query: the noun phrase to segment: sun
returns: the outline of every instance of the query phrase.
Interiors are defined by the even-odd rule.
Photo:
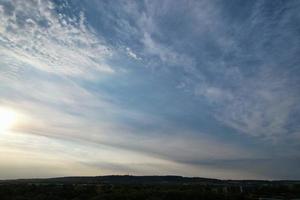
[[[11,109],[3,107],[0,107],[0,133],[3,133],[10,130],[12,128],[16,121],[16,113]]]

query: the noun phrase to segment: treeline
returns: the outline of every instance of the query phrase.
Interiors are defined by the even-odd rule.
[[[236,186],[216,185],[179,184],[173,185],[155,184],[157,185],[145,184],[74,184],[49,184],[23,183],[21,184],[4,184],[0,185],[0,199],[3,200],[82,200],[139,200],[143,199],[148,200],[211,200],[238,200],[236,199],[247,200],[257,199],[260,197],[272,197],[282,199],[292,199],[300,197],[300,185],[295,184],[291,185],[285,185],[265,186],[263,185],[247,187]]]

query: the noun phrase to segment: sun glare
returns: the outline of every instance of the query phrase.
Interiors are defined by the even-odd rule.
[[[8,129],[11,129],[16,121],[16,113],[12,110],[8,108],[0,107],[0,133],[2,133],[8,131],[10,130]]]

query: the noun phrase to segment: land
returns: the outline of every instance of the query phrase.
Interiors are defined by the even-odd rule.
[[[291,181],[283,180],[277,181],[255,180],[224,180],[203,178],[195,177],[191,178],[178,176],[98,176],[94,177],[67,177],[43,179],[0,180],[0,200],[82,200],[80,199],[89,200],[137,200],[141,199],[150,200],[166,200],[170,199],[175,200],[209,200],[228,199],[226,200],[243,199],[247,200],[260,199],[300,199],[300,181]]]

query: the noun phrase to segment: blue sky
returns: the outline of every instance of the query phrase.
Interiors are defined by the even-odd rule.
[[[273,0],[265,1],[191,1],[105,1],[99,0],[45,1],[0,0],[0,115],[5,117],[13,115],[13,123],[0,130],[0,178],[19,178],[82,175],[129,174],[139,175],[170,174],[218,178],[253,179],[300,179],[300,149],[300,2],[296,0],[284,1]]]

